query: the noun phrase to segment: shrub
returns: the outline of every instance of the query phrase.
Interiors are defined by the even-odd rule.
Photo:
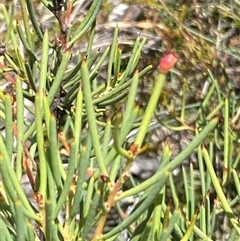
[[[240,234],[239,220],[236,205],[240,199],[239,164],[239,95],[232,85],[228,85],[227,93],[222,91],[221,83],[215,78],[211,70],[212,65],[206,68],[209,86],[197,104],[187,103],[186,97],[189,92],[184,79],[176,105],[170,103],[165,81],[173,82],[179,76],[170,71],[178,59],[177,68],[183,70],[186,65],[192,66],[197,57],[208,56],[202,63],[205,68],[209,60],[216,60],[211,44],[204,49],[204,39],[202,34],[187,53],[185,40],[197,33],[188,28],[183,29],[169,11],[171,6],[160,5],[164,14],[171,18],[172,33],[175,39],[170,39],[172,52],[162,58],[158,75],[153,74],[154,82],[151,88],[151,95],[144,106],[136,98],[139,88],[139,81],[153,71],[153,66],[139,64],[146,39],[140,36],[135,39],[128,58],[123,57],[124,47],[118,43],[119,29],[117,25],[114,29],[111,44],[105,48],[99,49],[94,48],[94,39],[96,35],[96,18],[103,4],[103,0],[93,0],[79,23],[74,11],[81,3],[73,1],[40,1],[44,4],[41,8],[47,20],[40,24],[36,12],[37,4],[29,0],[21,1],[20,6],[21,20],[17,21],[13,4],[5,5],[1,3],[1,18],[6,19],[5,40],[0,49],[1,61],[1,73],[3,81],[12,83],[0,92],[1,133],[0,138],[0,171],[1,175],[0,226],[2,240],[127,240],[126,234],[131,240],[214,240],[219,232],[230,240],[237,240]],[[152,125],[151,120],[155,120],[156,128],[163,126],[174,131],[189,131],[193,136],[188,144],[179,154],[175,155],[168,139],[161,143],[161,161],[156,173],[141,183],[134,182],[131,173],[131,166],[141,154],[150,151],[152,142],[146,142]],[[118,226],[108,229],[107,221],[113,210],[118,212]],[[135,203],[131,211],[124,209],[122,203],[130,197],[134,197]],[[187,157],[196,152],[197,168],[192,161],[187,163],[189,170],[184,164]],[[217,226],[222,217],[228,222],[226,234]],[[222,165],[216,167],[215,163],[223,154]],[[87,39],[86,50],[77,50]],[[181,168],[181,175],[174,174],[174,170]],[[169,111],[162,119],[162,112],[164,108]],[[197,51],[197,45],[200,41],[201,55]],[[185,62],[189,54],[194,57]],[[129,134],[133,140],[132,144],[128,139]],[[160,25],[155,27],[158,34]],[[188,121],[193,112],[194,118]],[[50,12],[52,17],[46,17]],[[170,65],[164,65],[170,60]],[[126,187],[129,180],[132,182]]]

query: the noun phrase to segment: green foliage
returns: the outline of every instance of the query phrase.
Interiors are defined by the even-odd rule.
[[[172,21],[163,22],[161,26],[166,33],[173,33],[169,37],[172,42],[171,48],[177,55],[183,57],[176,66],[184,73],[190,73],[195,63],[202,59],[201,71],[206,71],[209,86],[198,103],[187,103],[187,96],[191,89],[187,87],[187,80],[181,77],[182,85],[179,91],[180,104],[170,101],[165,88],[169,77],[164,73],[155,74],[151,95],[143,112],[136,100],[141,79],[154,70],[152,65],[140,66],[142,52],[147,39],[140,37],[135,38],[129,59],[123,59],[123,47],[118,43],[119,29],[115,27],[111,43],[108,47],[102,50],[95,50],[94,43],[96,19],[104,1],[93,0],[86,14],[78,26],[71,17],[75,1],[63,1],[59,7],[60,1],[41,1],[43,9],[51,12],[57,25],[58,37],[53,33],[53,29],[41,29],[33,2],[20,0],[21,20],[17,21],[12,3],[7,6],[1,4],[1,16],[6,22],[5,40],[2,46],[0,55],[1,83],[11,82],[11,86],[0,91],[0,175],[0,226],[1,240],[57,240],[123,240],[120,234],[123,230],[130,236],[130,240],[215,240],[216,230],[221,229],[215,226],[223,216],[228,224],[230,240],[236,240],[240,237],[239,210],[236,205],[240,200],[239,166],[240,162],[239,133],[239,94],[229,82],[226,94],[222,89],[222,85],[211,69],[215,65],[208,63],[214,60],[214,48],[201,32],[185,26],[184,21],[193,13],[182,8],[180,16],[171,9],[172,2],[168,7],[162,3],[158,9]],[[161,164],[154,175],[141,183],[136,183],[132,180],[130,169],[137,156],[150,149],[152,143],[146,143],[146,137],[150,131],[150,123],[153,118],[157,121],[157,127],[164,126],[174,131],[189,130],[194,137],[185,149],[175,156],[168,140],[161,143],[162,151]],[[121,220],[118,226],[106,231],[108,216],[113,208],[118,210]],[[133,196],[138,201],[130,214],[121,209],[121,202]],[[182,164],[193,152],[197,153],[198,168],[194,168],[193,163],[189,163],[188,169]],[[223,154],[223,163],[220,175],[214,164],[220,150]],[[84,38],[88,38],[88,44],[85,52],[75,51]],[[191,35],[197,36],[197,31],[199,39],[194,39],[188,51],[185,40]],[[182,190],[173,171],[180,167],[182,174],[181,178]],[[133,143],[128,142],[129,133],[137,129]],[[155,111],[160,107],[169,110],[168,114],[162,118],[162,112]],[[124,186],[129,179],[133,182],[126,191]],[[163,48],[169,47],[169,39],[164,39]],[[174,82],[175,74],[179,71],[173,70],[170,81]],[[189,116],[194,114],[194,123],[189,121]],[[103,81],[100,77],[101,72],[105,73]],[[23,178],[27,179],[28,187],[24,184]],[[195,187],[200,183],[200,191]]]

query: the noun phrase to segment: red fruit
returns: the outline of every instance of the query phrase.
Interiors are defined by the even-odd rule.
[[[174,54],[170,53],[170,54],[164,56],[160,61],[159,68],[161,73],[167,74],[172,67],[174,66],[178,59],[177,58]]]

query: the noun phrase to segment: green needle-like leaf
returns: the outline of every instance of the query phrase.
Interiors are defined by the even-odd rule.
[[[57,216],[62,208],[64,203],[66,202],[72,181],[74,172],[75,172],[75,163],[77,163],[77,159],[76,144],[77,143],[73,142],[71,144],[71,151],[69,159],[69,163],[67,175],[63,188],[57,203],[55,208],[53,211],[52,219],[54,220]]]
[[[17,152],[16,169],[16,173],[18,180],[21,180],[22,174],[22,168],[23,150],[23,145],[24,141],[23,137],[24,133],[24,105],[22,88],[22,84],[23,84],[19,77],[18,79],[17,77],[16,84],[16,89],[17,107]]]
[[[218,180],[218,178],[215,172],[208,154],[207,150],[203,147],[202,150],[206,166],[207,166],[208,172],[211,178],[212,182],[213,185],[216,191],[221,202],[223,208],[225,212],[233,226],[236,230],[239,236],[240,234],[240,228],[239,223],[232,210],[227,199],[226,198],[224,194],[221,186]]]
[[[96,15],[97,15],[99,10],[102,5],[103,0],[94,0],[86,16],[83,21],[82,21],[80,25],[75,32],[75,34],[71,40],[70,40],[68,44],[68,48],[72,46],[89,28],[94,21],[95,21]]]
[[[90,86],[89,75],[87,67],[87,64],[83,59],[82,63],[83,91],[84,98],[89,124],[90,132],[92,140],[93,146],[98,164],[101,172],[101,175],[106,178],[108,177],[108,172],[107,172],[105,163],[103,155],[101,151],[101,147],[100,142],[98,135],[98,128],[96,122],[96,115],[94,109],[93,101],[91,95],[91,90]]]
[[[44,127],[42,119],[43,111],[43,106],[42,99],[39,93],[37,93],[35,97],[35,105],[36,111],[35,109],[36,125],[36,135],[38,148],[39,156],[39,164],[40,180],[39,193],[41,196],[43,203],[42,205],[44,206],[44,203],[46,199],[47,183],[47,166],[45,152],[44,132]]]

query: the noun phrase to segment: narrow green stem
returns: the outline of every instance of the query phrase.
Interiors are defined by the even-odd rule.
[[[74,125],[75,131],[74,135],[77,149],[77,154],[79,151],[80,145],[80,141],[82,128],[82,124],[83,102],[83,95],[82,90],[80,87],[79,89],[76,101],[76,111]]]
[[[118,27],[116,27],[114,32],[113,39],[111,46],[110,56],[108,64],[107,79],[107,89],[110,85],[112,76],[112,71],[115,58],[116,52],[118,48]]]
[[[202,144],[202,143],[211,131],[215,128],[218,123],[219,119],[217,116],[216,118],[212,119],[208,124],[194,139],[188,146],[185,150],[184,150],[178,155],[168,164],[163,167],[154,175],[153,176],[142,183],[133,188],[122,193],[117,197],[116,196],[116,200],[120,200],[126,197],[134,195],[141,192],[142,191],[151,186],[160,179],[163,174],[167,171],[171,171],[173,170],[183,162],[198,146]]]
[[[198,217],[198,213],[196,212],[193,216],[191,222],[189,222],[189,224],[188,228],[186,232],[181,240],[182,241],[188,241],[190,238],[193,232],[194,226],[196,222]]]
[[[48,67],[49,49],[48,41],[49,39],[48,32],[47,30],[44,34],[42,48],[42,54],[41,61],[40,72],[39,87],[39,91],[41,102],[43,99],[43,94],[45,94],[46,88],[46,82],[48,70],[47,71]]]
[[[76,150],[76,143],[73,141],[71,144],[71,150],[69,159],[69,163],[67,175],[66,179],[64,183],[63,189],[61,193],[55,208],[53,211],[52,217],[53,221],[57,216],[62,208],[68,197],[68,195],[72,182],[73,176],[75,171],[75,167],[76,159],[78,158]]]
[[[34,10],[34,8],[33,1],[31,0],[26,0],[27,4],[26,4],[28,9],[30,18],[34,29],[40,40],[44,39],[43,38],[43,35],[41,30],[39,26],[39,23],[36,18],[36,14]]]
[[[103,155],[101,151],[101,147],[99,137],[98,128],[96,122],[96,115],[94,109],[93,100],[92,100],[90,83],[88,69],[86,61],[82,60],[82,67],[83,87],[83,92],[86,110],[89,122],[90,133],[91,135],[93,146],[98,164],[102,175],[106,177],[108,177],[108,175]]]
[[[154,111],[156,107],[163,87],[165,82],[166,76],[166,74],[160,73],[156,78],[156,82],[154,87],[153,92],[151,96],[148,104],[142,121],[135,141],[135,145],[139,147],[137,148],[141,148],[141,146],[145,137],[150,121],[154,113]]]
[[[47,199],[46,202],[46,207],[45,205],[46,210],[45,225],[45,235],[47,240],[53,240],[52,237],[52,230],[53,226],[52,217],[52,210],[53,206],[52,201]]]
[[[29,45],[32,49],[32,38],[30,30],[30,23],[29,18],[27,13],[26,4],[24,0],[20,0],[21,9],[22,17],[23,21],[26,34],[26,37]]]
[[[230,177],[231,167],[231,160],[229,157],[230,146],[229,133],[229,103],[228,98],[225,99],[224,116],[224,164],[223,179],[223,183],[221,184],[226,185],[228,182]]]
[[[102,5],[103,0],[94,0],[87,14],[76,31],[73,31],[76,33],[74,37],[69,41],[68,46],[69,47],[73,45],[87,30],[92,24],[95,20],[96,16]]]
[[[138,50],[140,50],[140,42],[141,38],[139,37],[138,37],[135,42],[132,50],[131,56],[125,69],[120,78],[119,78],[120,80],[118,84],[118,85],[122,85],[126,80],[129,75],[130,75],[132,66],[133,66],[134,61],[136,57]]]
[[[220,184],[217,176],[215,172],[213,167],[212,162],[209,157],[207,150],[203,147],[202,151],[206,166],[207,166],[208,172],[211,178],[213,186],[221,202],[223,208],[225,212],[233,226],[236,230],[239,235],[240,235],[240,230],[239,223],[232,210],[227,199],[226,198]]]
[[[125,220],[119,225],[115,228],[106,234],[104,236],[105,239],[109,238],[122,230],[127,227],[137,219],[154,201],[156,197],[166,182],[169,177],[170,173],[168,172],[166,172],[161,175],[161,179],[158,180],[158,183],[157,183],[151,187],[147,196],[146,197],[134,212]]]
[[[17,151],[16,170],[16,174],[19,181],[21,180],[22,174],[22,167],[23,149],[23,144],[24,126],[24,105],[22,87],[22,82],[19,77],[17,77],[16,82],[16,90],[17,108]]]
[[[29,203],[28,199],[26,197],[25,193],[24,193],[22,188],[11,165],[11,161],[6,148],[2,135],[0,133],[0,145],[1,149],[0,156],[0,172],[2,176],[3,180],[3,181],[8,183],[8,188],[12,190],[16,191],[17,194],[22,203],[26,210],[29,214],[34,220],[40,221],[40,219],[34,212],[32,208]],[[14,191],[13,193],[9,193],[13,199],[14,200],[16,200],[16,195]],[[11,188],[15,187],[14,188],[14,189]]]
[[[124,113],[122,125],[122,130],[128,122],[130,117],[132,116],[132,112],[135,107],[135,100],[138,87],[139,79],[139,75],[138,71],[136,71],[132,79],[130,89],[128,93],[129,93],[126,104],[125,112]]]
[[[212,111],[211,112],[206,118],[206,120],[210,120],[212,118],[222,109],[224,105],[224,101],[221,101],[216,108]]]
[[[122,121],[122,113],[120,109],[116,115],[115,119],[113,124],[114,124],[113,134],[114,146],[115,150],[116,148],[117,153],[123,156],[128,159],[132,158],[129,152],[123,148],[122,149],[122,144],[119,137],[120,135],[120,125]]]
[[[17,239],[15,240],[19,241],[23,241],[26,240],[25,237],[26,229],[24,213],[24,209],[20,200],[18,199],[14,202],[15,206],[16,214],[14,218],[15,218],[16,231]]]
[[[82,146],[81,150],[81,154],[79,163],[78,168],[78,177],[76,187],[75,195],[73,203],[71,208],[70,217],[74,217],[74,215],[76,215],[80,208],[79,205],[83,197],[83,184],[85,180],[86,176],[86,172],[89,165],[89,160],[91,155],[92,145],[91,139],[90,136],[88,136],[86,146]]]
[[[62,56],[62,60],[57,72],[56,77],[55,75],[54,81],[49,91],[48,96],[48,101],[49,105],[51,105],[55,97],[57,92],[59,89],[61,84],[66,70],[71,56],[71,54],[69,50],[67,50]]]
[[[42,196],[42,199],[44,203],[45,201],[47,186],[47,169],[45,153],[44,146],[44,135],[43,131],[42,114],[42,104],[39,93],[37,93],[35,97],[35,101],[36,113],[35,112],[36,120],[36,135],[38,148],[39,156],[39,163],[40,179],[40,183],[39,192]]]
[[[160,237],[155,237],[154,241],[161,240],[168,240],[174,228],[175,228],[175,224],[177,224],[180,216],[181,214],[181,212],[179,208],[175,210],[169,221],[169,223],[167,227],[163,229],[163,230]]]
[[[6,13],[5,18],[5,20],[7,24],[7,33],[5,37],[5,43],[9,43],[9,41],[12,36],[11,36],[13,32],[14,17],[15,13],[15,7],[13,2],[10,6],[10,3],[8,7],[9,8],[7,12],[2,5],[0,7],[1,11]],[[14,46],[16,46],[15,44]]]
[[[6,135],[5,142],[6,140],[6,145],[9,156],[10,157],[12,157],[13,151],[13,129],[12,106],[12,100],[10,94],[6,94],[4,99],[5,105],[5,119]]]
[[[158,240],[158,238],[160,234],[162,231],[162,225],[161,221],[159,224],[159,219],[160,221],[162,216],[162,212],[163,194],[163,189],[157,196],[154,202],[153,219],[152,232],[152,236],[154,241]]]
[[[49,156],[51,160],[49,163],[57,188],[60,190],[62,189],[62,181],[61,176],[59,173],[61,168],[62,169],[63,169],[62,165],[62,161],[59,153],[57,152],[58,148],[57,130],[57,126],[55,117],[52,115],[51,114],[50,121],[50,130],[49,134],[50,150],[50,154]]]

